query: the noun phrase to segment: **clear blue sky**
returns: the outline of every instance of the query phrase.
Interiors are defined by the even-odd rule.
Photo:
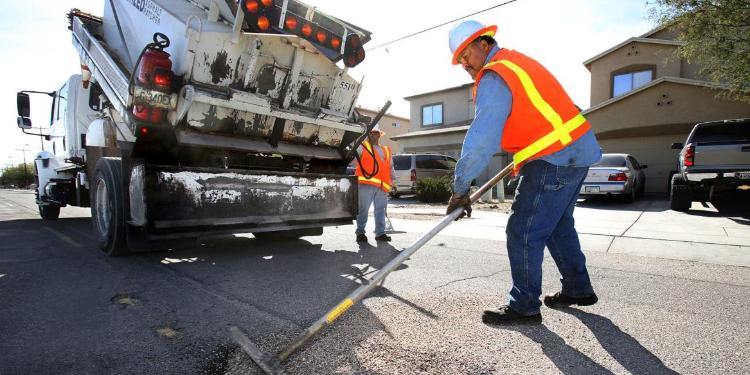
[[[653,23],[647,19],[649,7],[644,0],[518,0],[513,3],[473,17],[480,22],[497,24],[499,29],[496,37],[500,45],[522,51],[546,65],[558,78],[577,104],[583,108],[589,107],[589,74],[581,62],[631,37],[640,35],[653,28]],[[25,135],[15,126],[16,112],[15,93],[20,90],[52,91],[59,87],[69,75],[79,73],[79,60],[71,43],[65,15],[73,7],[98,15],[102,15],[104,0],[20,0],[16,1],[2,0],[3,11],[0,15],[0,71],[6,73],[5,83],[0,91],[0,116],[7,125],[0,127],[0,167],[21,162],[22,153],[16,149],[27,148],[27,160],[40,149],[38,137]],[[450,55],[447,45],[447,33],[452,25],[447,25],[426,33],[368,53],[366,61],[349,73],[356,77],[364,77],[364,87],[359,100],[360,105],[376,110],[388,98],[394,102],[392,113],[409,118],[409,107],[403,97],[459,85],[470,82],[468,75],[459,68],[450,64]],[[394,0],[364,1],[306,0],[324,11],[371,31],[374,39],[367,46],[374,46],[452,19],[503,2],[499,0],[480,0],[460,2],[440,2],[424,0]],[[48,126],[50,100],[43,96],[32,96],[32,118],[35,126]]]

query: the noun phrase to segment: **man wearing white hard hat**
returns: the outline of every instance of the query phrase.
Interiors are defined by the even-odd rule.
[[[579,190],[590,166],[601,158],[601,152],[590,125],[552,74],[538,62],[516,51],[499,47],[494,38],[498,26],[486,26],[476,21],[465,21],[452,28],[448,36],[453,65],[460,65],[475,81],[474,89],[475,117],[465,137],[461,157],[456,166],[453,193],[447,209],[448,214],[461,206],[470,217],[469,189],[471,181],[480,175],[499,148],[513,155],[514,169],[518,182],[506,231],[512,281],[507,304],[484,311],[482,319],[486,324],[541,323],[540,303],[544,247],[548,248],[561,274],[562,291],[544,297],[544,304],[552,308],[593,305],[598,299],[592,287],[574,224],[573,213]]]
[[[385,233],[386,209],[388,201],[388,194],[391,190],[394,173],[391,157],[391,151],[389,147],[379,145],[380,137],[386,134],[380,129],[377,123],[370,132],[367,138],[357,150],[357,160],[355,173],[358,177],[359,212],[356,221],[356,242],[368,242],[365,232],[365,227],[367,223],[370,206],[374,206],[375,230],[375,241],[390,241],[391,237]]]

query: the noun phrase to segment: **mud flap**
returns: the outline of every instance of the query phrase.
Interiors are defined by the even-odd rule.
[[[187,231],[243,231],[316,227],[331,225],[350,224],[357,214],[357,184],[354,176],[292,173],[255,172],[221,169],[180,168],[176,169],[146,165],[138,179],[142,179],[141,186],[137,180],[131,180],[131,203],[137,201],[143,207],[131,207],[131,213],[136,213],[146,221],[134,220],[131,224],[144,224],[151,233],[177,233]],[[133,200],[134,189],[142,191],[142,196]]]

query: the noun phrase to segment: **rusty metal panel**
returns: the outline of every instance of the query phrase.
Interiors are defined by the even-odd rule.
[[[352,176],[343,176],[300,174],[264,174],[245,171],[205,170],[161,170],[155,167],[147,167],[149,178],[147,199],[149,222],[155,228],[178,228],[182,227],[235,225],[260,226],[283,223],[288,224],[307,222],[315,222],[323,226],[329,223],[353,219],[357,212],[357,183]]]
[[[219,106],[202,103],[193,103],[187,114],[187,120],[188,124],[192,129],[205,132],[232,134],[239,134],[251,137],[260,138],[268,138],[272,132],[275,119],[275,117],[247,112]]]
[[[286,121],[282,135],[282,140],[291,143],[299,143],[315,145],[324,145],[334,147],[340,146],[345,131],[334,129],[313,124],[293,121]]]

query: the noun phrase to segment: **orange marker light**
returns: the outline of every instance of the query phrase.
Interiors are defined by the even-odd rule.
[[[265,16],[260,16],[257,21],[257,25],[260,30],[265,31],[269,29],[270,27],[270,23],[269,19]]]
[[[259,9],[259,5],[257,1],[258,0],[248,0],[245,2],[245,6],[248,12],[253,13],[257,13],[258,9]]]
[[[266,7],[269,7],[273,5],[273,0],[261,0],[262,4]]]
[[[327,34],[323,31],[318,31],[316,34],[316,38],[320,44],[324,43],[327,38]]]
[[[295,30],[298,24],[298,22],[296,18],[294,17],[287,17],[285,21],[285,26],[286,24],[287,29],[291,30]]]
[[[334,36],[331,40],[331,47],[336,50],[337,50],[340,48],[341,42],[339,38],[335,37]]]
[[[309,24],[305,24],[302,28],[302,32],[305,37],[309,37],[311,35],[312,31],[312,26]]]

